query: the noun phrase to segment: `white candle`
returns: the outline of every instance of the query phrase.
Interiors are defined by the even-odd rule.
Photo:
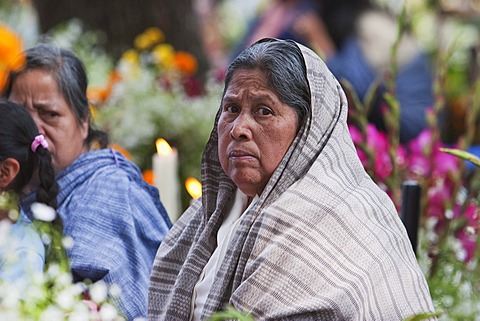
[[[164,139],[157,139],[156,145],[157,147],[157,153],[153,155],[152,162],[154,177],[154,186],[158,188],[160,196],[160,199],[168,214],[172,222],[175,222],[178,218],[180,214],[180,201],[179,188],[178,165],[178,154],[176,149],[171,147]]]

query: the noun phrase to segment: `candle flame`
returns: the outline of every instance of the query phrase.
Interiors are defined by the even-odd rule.
[[[157,154],[158,154],[162,156],[166,156],[172,153],[172,149],[168,142],[162,138],[158,138],[156,141]]]
[[[193,199],[198,199],[202,194],[202,186],[200,182],[196,179],[192,177],[190,177],[186,179],[185,186],[188,192]]]

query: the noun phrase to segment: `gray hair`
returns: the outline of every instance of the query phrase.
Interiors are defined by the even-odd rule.
[[[281,102],[295,109],[299,120],[298,129],[302,125],[306,115],[310,112],[310,104],[311,98],[308,80],[306,74],[306,68],[302,53],[299,47],[292,41],[281,41],[274,39],[262,39],[240,53],[229,66],[225,78],[225,86],[222,98],[227,90],[233,76],[237,70],[254,69],[258,69],[262,71],[266,74],[268,85],[277,95]]]
[[[105,147],[108,143],[108,137],[106,133],[92,128],[90,109],[86,92],[87,92],[88,81],[85,67],[81,60],[70,51],[51,44],[40,44],[25,51],[26,59],[26,64],[20,71],[11,73],[5,94],[7,98],[11,93],[13,85],[18,75],[34,69],[41,69],[51,74],[54,78],[64,98],[74,114],[79,124],[86,120],[89,122],[89,128],[87,140],[88,146],[94,140],[99,143],[101,147]]]

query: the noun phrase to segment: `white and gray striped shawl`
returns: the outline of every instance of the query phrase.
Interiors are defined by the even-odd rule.
[[[239,310],[251,313],[258,320],[399,320],[420,312],[434,311],[428,287],[414,255],[405,230],[390,199],[367,175],[358,158],[347,128],[347,101],[339,84],[319,57],[312,51],[299,45],[304,56],[311,93],[311,112],[292,145],[268,183],[255,206],[243,215],[210,291],[203,313],[203,319],[231,304]],[[149,291],[149,320],[189,320],[193,289],[203,268],[217,245],[216,234],[234,198],[236,187],[223,171],[219,162],[217,148],[217,116],[215,125],[205,150],[202,162],[203,197],[185,212],[163,241],[158,251],[152,272]]]

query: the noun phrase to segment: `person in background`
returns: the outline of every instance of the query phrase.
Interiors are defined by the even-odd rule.
[[[55,209],[57,205],[56,199],[59,189],[55,179],[55,172],[51,162],[51,156],[48,150],[48,144],[44,136],[40,134],[35,123],[27,111],[23,107],[4,99],[0,99],[0,194],[3,195],[7,192],[12,192],[20,196],[33,178],[38,182],[38,191],[36,195],[36,202],[43,203]],[[0,282],[12,283],[21,288],[25,287],[31,279],[30,276],[43,271],[46,256],[44,244],[30,221],[26,220],[24,215],[20,215],[17,221],[11,225],[8,236],[2,235],[6,241],[0,248]],[[6,214],[2,219],[2,225],[7,220],[12,219]],[[52,223],[61,228],[61,222],[57,220]]]
[[[335,46],[324,23],[318,16],[319,5],[319,1],[315,0],[270,0],[259,12],[259,14],[250,21],[246,32],[242,39],[238,42],[232,51],[231,61],[242,51],[249,46],[260,39],[267,37],[292,40],[304,45],[314,46],[313,48],[325,55],[329,56],[334,52]]]
[[[117,285],[121,291],[117,301],[120,310],[129,320],[146,315],[148,282],[155,253],[163,238],[172,225],[159,198],[158,190],[144,181],[137,166],[113,149],[107,148],[108,138],[106,134],[93,128],[87,95],[87,77],[84,65],[72,52],[51,44],[41,44],[26,50],[26,65],[19,71],[11,74],[5,93],[6,97],[26,107],[49,144],[61,191],[58,197],[58,211],[64,223],[64,235],[73,237],[74,245],[68,252],[74,281],[104,281],[109,285]],[[32,199],[32,194],[23,199],[22,206],[27,206]]]
[[[341,0],[335,1],[319,0],[319,17],[324,23],[335,46],[336,50],[327,57],[327,66],[338,79],[345,80],[351,83],[358,97],[364,101],[371,86],[378,83],[374,97],[375,97],[369,118],[379,129],[385,131],[387,126],[384,120],[384,109],[387,105],[384,95],[388,90],[388,78],[392,76],[390,71],[392,64],[392,49],[396,40],[399,26],[396,18],[384,10],[379,9],[368,0]],[[400,142],[405,144],[419,135],[427,126],[426,111],[433,106],[433,72],[430,59],[427,54],[407,28],[401,36],[396,52],[395,59],[398,71],[394,80],[394,93],[400,105]]]
[[[325,59],[327,65],[337,79],[348,81],[354,89],[354,94],[364,101],[371,87],[378,84],[368,119],[381,130],[386,130],[383,114],[386,107],[384,95],[387,90],[388,78],[392,76],[387,72],[391,66],[391,51],[397,37],[398,22],[396,18],[385,10],[379,8],[369,0],[272,0],[268,5],[251,24],[244,38],[233,52],[235,57],[239,52],[255,41],[264,37],[270,37],[282,39],[290,39],[312,48]],[[426,112],[433,104],[433,74],[429,57],[407,29],[403,34],[396,53],[396,62],[398,66],[398,73],[395,80],[395,95],[400,105],[400,143],[408,143],[427,127]]]
[[[202,196],[186,210],[167,235],[158,250],[151,277],[149,292],[149,320],[205,320],[228,305],[249,314],[256,320],[401,320],[414,315],[434,311],[428,286],[416,259],[405,229],[390,198],[376,185],[365,171],[357,155],[347,127],[348,104],[341,86],[317,54],[308,48],[291,41],[264,39],[243,51],[228,67],[222,98],[213,129],[204,151],[202,163]]]

